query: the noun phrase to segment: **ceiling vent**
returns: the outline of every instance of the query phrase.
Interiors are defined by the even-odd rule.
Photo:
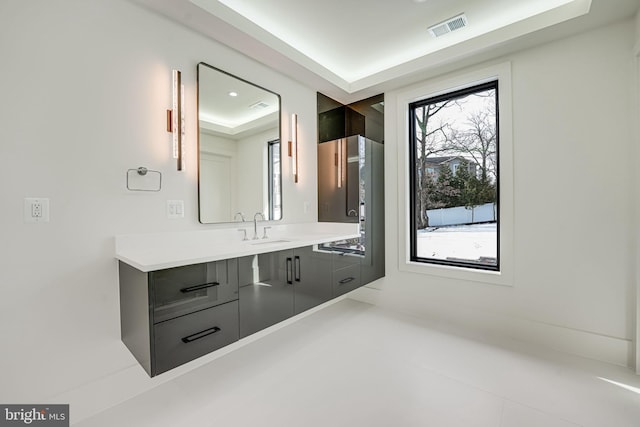
[[[249,106],[250,109],[263,109],[268,107],[270,105],[262,101],[259,101]]]
[[[459,15],[451,18],[441,23],[435,25],[428,28],[429,32],[435,37],[439,37],[443,35],[459,29],[463,28],[467,26],[467,17],[463,14]]]

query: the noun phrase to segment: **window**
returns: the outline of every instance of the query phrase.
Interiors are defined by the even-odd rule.
[[[274,220],[279,220],[282,216],[281,198],[280,155],[280,140],[268,141],[268,168],[269,184],[268,188],[269,194],[269,219]]]
[[[409,122],[410,260],[414,262],[500,271],[499,171],[498,156],[499,141],[498,80],[485,83],[418,101],[409,104]]]

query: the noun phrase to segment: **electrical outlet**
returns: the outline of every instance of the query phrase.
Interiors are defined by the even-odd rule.
[[[35,199],[31,204],[31,216],[34,218],[42,218],[42,203],[39,199]]]
[[[45,223],[49,222],[49,198],[24,198],[24,221],[27,223],[38,223],[40,222]]]

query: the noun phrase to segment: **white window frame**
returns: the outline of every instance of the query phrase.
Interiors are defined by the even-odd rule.
[[[512,103],[511,64],[507,62],[499,64],[448,75],[444,77],[433,79],[399,92],[396,99],[397,122],[398,174],[398,263],[400,271],[461,280],[507,286],[512,286],[514,277],[514,197]],[[422,100],[498,79],[499,136],[500,140],[499,174],[500,180],[499,238],[500,272],[453,266],[414,262],[410,260],[410,241],[411,235],[409,174],[412,170],[409,164],[409,104]]]

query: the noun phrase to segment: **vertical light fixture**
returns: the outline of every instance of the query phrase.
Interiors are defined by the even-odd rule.
[[[338,149],[337,158],[337,184],[338,188],[342,188],[344,168],[343,163],[343,139],[339,139],[338,142],[338,146],[337,151]]]
[[[295,183],[299,182],[298,181],[298,172],[297,133],[297,114],[293,113],[291,116],[291,129],[289,145],[288,150],[288,154],[292,159],[292,173]]]
[[[183,147],[182,149],[183,142],[182,137],[184,133],[184,90],[181,80],[181,72],[177,70],[173,70],[172,75],[172,109],[167,110],[167,131],[172,133],[173,137],[173,158],[177,159],[177,170],[181,172],[183,164]]]

